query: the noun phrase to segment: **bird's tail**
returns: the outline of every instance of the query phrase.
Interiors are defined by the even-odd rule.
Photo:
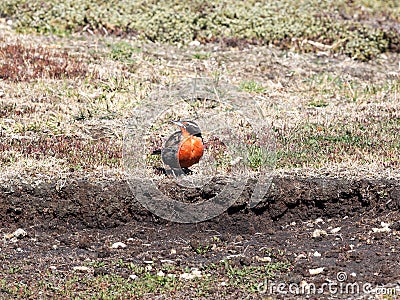
[[[151,154],[152,155],[161,155],[161,149],[155,149],[157,150],[153,150]]]

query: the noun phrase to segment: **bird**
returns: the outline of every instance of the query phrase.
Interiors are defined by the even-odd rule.
[[[183,175],[191,172],[188,168],[195,164],[198,164],[204,153],[204,146],[200,128],[194,121],[181,120],[183,121],[172,121],[170,122],[178,126],[180,130],[172,134],[166,141],[163,149],[153,151],[153,154],[161,154],[161,158],[164,164],[166,173],[171,173],[175,176]]]

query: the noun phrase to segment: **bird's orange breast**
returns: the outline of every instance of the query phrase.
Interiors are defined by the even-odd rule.
[[[184,139],[180,145],[178,152],[178,157],[179,163],[182,168],[187,168],[193,165],[194,164],[198,163],[202,156],[204,151],[204,146],[201,138],[193,136],[192,136],[184,138]]]

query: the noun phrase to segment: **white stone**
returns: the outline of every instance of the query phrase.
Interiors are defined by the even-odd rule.
[[[372,228],[372,231],[375,233],[380,233],[389,232],[392,230],[388,227],[384,227],[380,228]]]
[[[272,261],[271,257],[267,256],[265,257],[261,257],[257,256],[254,258],[258,261],[263,262],[270,262]]]
[[[315,257],[321,257],[321,254],[317,251],[315,251],[313,255]]]
[[[312,237],[315,238],[325,235],[327,235],[327,232],[324,230],[319,229],[315,229],[312,234]]]
[[[199,41],[195,40],[193,42],[192,40],[189,44],[189,46],[193,47],[197,47],[200,46],[201,43]]]
[[[171,264],[176,263],[172,260],[166,259],[162,260],[159,261],[162,263],[166,263]]]
[[[195,278],[195,276],[193,274],[189,273],[185,273],[187,272],[180,274],[179,278],[181,279],[190,280]]]
[[[321,268],[309,269],[310,276],[311,275],[317,275],[323,272],[324,271],[324,267],[319,267]]]
[[[13,236],[17,238],[22,238],[26,236],[27,236],[27,232],[23,229],[19,228],[15,231],[14,230]]]
[[[337,228],[333,228],[330,232],[334,234],[334,233],[338,233],[341,229],[341,227],[335,227]]]
[[[76,266],[72,268],[74,269],[72,270],[79,272],[86,272],[90,271],[90,268],[86,266]]]
[[[304,253],[300,253],[296,258],[296,260],[307,258],[307,257]]]
[[[121,242],[116,242],[112,244],[111,247],[111,248],[116,249],[121,248],[125,248],[127,245],[125,243]]]
[[[193,268],[192,270],[192,274],[196,277],[202,277],[201,271],[196,268]]]
[[[196,278],[202,277],[201,271],[196,268],[192,268],[191,271],[191,273],[186,273],[186,272],[181,274],[180,277],[182,279],[190,280]]]

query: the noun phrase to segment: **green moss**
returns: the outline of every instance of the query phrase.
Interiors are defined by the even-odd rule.
[[[322,99],[320,100],[315,100],[308,103],[308,106],[313,107],[325,107],[329,105],[329,103]]]
[[[131,64],[129,63],[134,63],[134,59],[132,58],[133,54],[134,54],[141,51],[141,49],[133,47],[128,43],[123,41],[121,42],[114,43],[109,45],[111,49],[111,51],[109,55],[110,58],[117,61],[122,61],[120,62]]]
[[[251,80],[252,81],[247,81],[243,82],[240,84],[240,88],[242,91],[258,93],[263,93],[265,90],[265,88],[260,85],[260,84],[256,82]]]
[[[399,51],[400,33],[390,28],[400,21],[400,5],[398,1],[389,1],[385,2],[360,0],[349,3],[345,1],[328,1],[306,0],[294,2],[286,0],[280,1],[240,1],[230,2],[222,0],[212,1],[203,1],[193,0],[185,2],[175,1],[134,1],[106,1],[102,0],[86,1],[69,0],[61,2],[53,0],[34,1],[22,0],[5,0],[0,3],[0,16],[12,18],[17,29],[21,31],[35,31],[42,33],[68,34],[72,32],[89,31],[102,34],[133,34],[148,40],[167,43],[187,43],[194,40],[203,42],[228,40],[239,42],[254,42],[264,44],[272,44],[284,48],[295,48],[300,51],[319,51],[316,47],[301,41],[310,40],[330,46],[335,45],[330,51],[346,54],[357,59],[366,60],[388,50]],[[373,21],[386,19],[387,23]]]

